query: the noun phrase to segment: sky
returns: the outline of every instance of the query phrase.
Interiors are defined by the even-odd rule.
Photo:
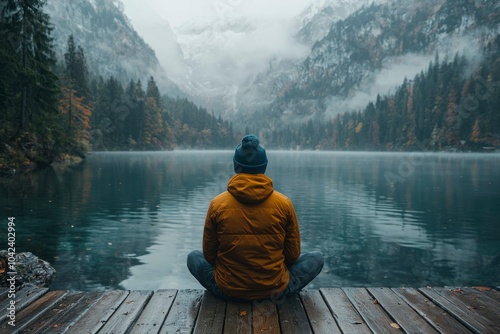
[[[168,21],[170,25],[174,28],[197,17],[204,16],[215,17],[229,14],[239,16],[263,18],[276,18],[276,19],[293,17],[315,0],[275,0],[271,1],[267,0],[122,0],[126,7],[134,3],[146,3],[151,7],[155,9],[160,16]],[[134,15],[142,15],[139,11],[130,12],[126,11],[130,18],[134,21]]]

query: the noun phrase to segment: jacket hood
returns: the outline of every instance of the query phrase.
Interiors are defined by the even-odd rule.
[[[233,176],[229,181],[227,189],[230,194],[240,202],[246,204],[252,204],[259,203],[267,199],[274,191],[272,179],[263,174],[254,174],[240,173]]]

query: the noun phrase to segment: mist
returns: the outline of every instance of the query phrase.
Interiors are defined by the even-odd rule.
[[[430,62],[434,59],[434,55],[426,54],[406,54],[406,55],[393,58],[386,63],[381,70],[375,72],[371,78],[365,80],[358,88],[351,90],[347,99],[336,96],[333,96],[327,99],[327,106],[325,117],[330,118],[335,115],[342,112],[364,109],[368,103],[375,101],[378,95],[387,95],[394,91],[403,83],[405,78],[411,80],[419,73],[428,68]]]
[[[136,30],[150,47],[154,50],[161,65],[165,70],[170,78],[176,81],[186,76],[189,71],[184,62],[182,50],[179,46],[176,38],[168,21],[163,18],[160,13],[151,6],[151,1],[134,1],[124,0],[124,11],[131,21]]]
[[[199,6],[191,3],[193,10],[190,16],[185,10],[190,5],[168,2],[123,0],[125,12],[140,35],[155,51],[159,61],[169,77],[197,103],[226,114],[233,112],[236,96],[243,85],[253,80],[256,75],[267,70],[271,61],[278,59],[304,60],[310,50],[308,46],[302,45],[294,36],[296,30],[293,26],[293,19],[313,1],[311,0],[300,0],[289,2],[278,1],[271,5],[262,1],[249,3],[238,1],[222,1],[225,5],[212,3]],[[175,13],[179,13],[180,17],[173,18]],[[175,21],[171,25],[169,20]]]
[[[441,40],[433,51],[419,54],[411,53],[389,59],[379,71],[374,72],[372,76],[368,78],[356,89],[352,89],[347,98],[333,96],[327,99],[327,107],[325,115],[325,119],[329,119],[339,113],[351,111],[362,110],[371,102],[375,102],[378,95],[382,96],[392,94],[403,84],[405,79],[409,80],[413,80],[416,75],[423,71],[427,70],[431,62],[435,61],[436,54],[441,61],[452,61],[455,55],[464,56],[469,64],[463,76],[470,76],[483,59],[483,54],[478,39],[467,35],[465,36],[449,36],[445,39]]]
[[[273,20],[261,20],[257,21],[248,19],[233,21],[206,23],[211,29],[187,27],[181,27],[177,32],[180,37],[183,49],[192,52],[185,54],[187,62],[193,71],[193,79],[209,87],[227,86],[238,85],[246,81],[248,77],[254,76],[268,68],[271,60],[275,58],[284,59],[303,59],[310,50],[295,40],[287,23]]]

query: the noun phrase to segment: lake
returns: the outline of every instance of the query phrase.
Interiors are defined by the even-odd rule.
[[[325,254],[325,268],[309,288],[352,286],[389,286],[500,285],[500,154],[299,152],[268,151],[269,163],[267,173],[274,181],[275,189],[289,196],[296,209],[301,231],[303,251],[319,250]],[[60,174],[50,169],[0,182],[0,210],[2,214],[0,230],[5,250],[8,217],[16,217],[16,250],[32,252],[53,265],[59,273],[51,288],[81,290],[186,288],[202,288],[189,273],[185,264],[187,254],[194,249],[200,249],[205,215],[210,200],[225,189],[229,178],[233,175],[232,151],[176,151],[156,153],[93,153],[84,164],[68,173]]]

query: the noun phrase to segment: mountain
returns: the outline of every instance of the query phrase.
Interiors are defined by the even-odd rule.
[[[287,68],[290,74],[286,77],[279,76],[274,73],[266,73],[265,80],[256,83],[263,85],[262,91],[272,92],[272,97],[264,100],[273,102],[262,105],[251,118],[265,120],[262,124],[273,127],[306,120],[312,118],[325,120],[340,112],[362,109],[379,94],[385,94],[402,83],[405,77],[411,78],[427,67],[436,54],[446,57],[453,58],[456,53],[463,55],[473,63],[482,57],[481,50],[500,33],[499,3],[492,0],[479,1],[459,0],[415,1],[391,1],[363,7],[346,18],[333,23],[325,36],[314,44],[307,58],[294,68]],[[242,118],[247,123],[249,118]],[[270,76],[276,79],[267,80]]]
[[[55,34],[61,55],[65,50],[67,36],[72,33],[84,49],[91,68],[95,67],[99,73],[112,73],[120,77],[134,76],[137,69],[146,68],[147,75],[153,74],[161,87],[174,80],[176,89],[182,89],[196,103],[234,122],[235,127],[253,124],[257,128],[274,128],[291,124],[301,124],[311,119],[325,121],[342,112],[362,109],[379,95],[393,91],[407,78],[412,78],[426,68],[438,53],[442,59],[453,58],[456,53],[465,56],[473,65],[481,60],[483,47],[499,33],[499,5],[493,0],[476,1],[468,0],[424,0],[416,2],[408,0],[317,0],[295,18],[288,20],[277,20],[245,18],[228,13],[222,17],[197,19],[173,29],[149,7],[136,5],[144,10],[144,21],[150,21],[148,26],[136,26],[145,35],[154,28],[163,33],[156,41],[148,40],[156,46],[156,54],[133,29],[130,22],[125,16],[120,1],[109,2],[102,0],[76,0],[65,4],[60,1],[51,1],[53,20],[57,22]],[[166,48],[160,50],[162,41]]]
[[[248,20],[227,16],[222,19],[216,18],[200,18],[195,22],[190,22],[174,29],[176,36],[184,55],[184,59],[189,71],[183,81],[178,82],[197,102],[216,110],[232,109],[234,95],[242,79],[248,76],[252,70],[251,61],[242,49],[246,47],[248,49],[251,42],[251,35],[256,32],[257,26]]]
[[[119,1],[93,0],[75,0],[69,1],[49,0],[45,8],[46,12],[50,15],[54,29],[52,33],[57,54],[59,59],[63,59],[66,51],[68,37],[73,34],[76,44],[83,48],[91,75],[105,77],[113,76],[124,82],[141,79],[145,83],[150,76],[154,76],[163,92],[176,96],[182,94],[177,86],[168,77],[165,71],[161,66],[154,51],[135,30],[128,18],[124,14],[123,4]]]
[[[235,101],[235,109],[238,113],[236,121],[239,119],[242,124],[247,123],[251,120],[255,112],[267,112],[274,102],[283,92],[287,90],[290,84],[300,79],[300,69],[314,45],[328,34],[332,25],[339,21],[348,17],[357,10],[371,3],[375,3],[375,0],[321,0],[314,2],[304,9],[298,16],[293,18],[288,24],[290,34],[297,45],[301,45],[303,50],[307,50],[307,54],[302,53],[294,55],[289,54],[279,57],[274,57],[269,61],[268,66],[264,71],[247,78],[246,82],[239,88]],[[381,4],[387,0],[378,0]]]
[[[295,74],[297,65],[306,59],[313,44],[328,32],[331,24],[343,18],[371,1],[367,0],[322,0],[315,2],[306,8],[297,17],[277,20],[241,17],[229,12],[220,17],[210,18],[198,18],[175,28],[174,32],[183,52],[187,66],[190,70],[184,81],[175,81],[198,102],[230,118],[237,117],[242,114],[251,113],[273,98],[269,93],[281,89],[279,81],[289,81]],[[269,87],[268,81],[274,82],[270,85],[280,88]]]
[[[294,19],[294,25],[297,30],[296,37],[303,43],[312,47],[315,43],[325,37],[333,23],[346,18],[360,8],[376,2],[379,3],[387,1],[385,0],[319,0],[313,2],[296,17]]]
[[[160,64],[165,70],[167,76],[182,87],[184,85],[186,76],[191,72],[186,63],[182,49],[177,40],[177,38],[168,21],[162,17],[160,13],[147,1],[125,0],[120,0],[124,5],[124,13],[129,17],[134,28],[154,50],[157,58]]]
[[[237,112],[241,104],[238,98],[240,91],[252,82],[256,75],[264,71],[274,62],[281,59],[304,59],[308,52],[308,48],[297,41],[292,35],[292,29],[289,21],[283,20],[258,19],[241,17],[228,13],[224,17],[204,18],[178,26],[174,31],[185,56],[186,62],[191,71],[186,78],[186,90],[193,99],[227,117],[232,117]]]

